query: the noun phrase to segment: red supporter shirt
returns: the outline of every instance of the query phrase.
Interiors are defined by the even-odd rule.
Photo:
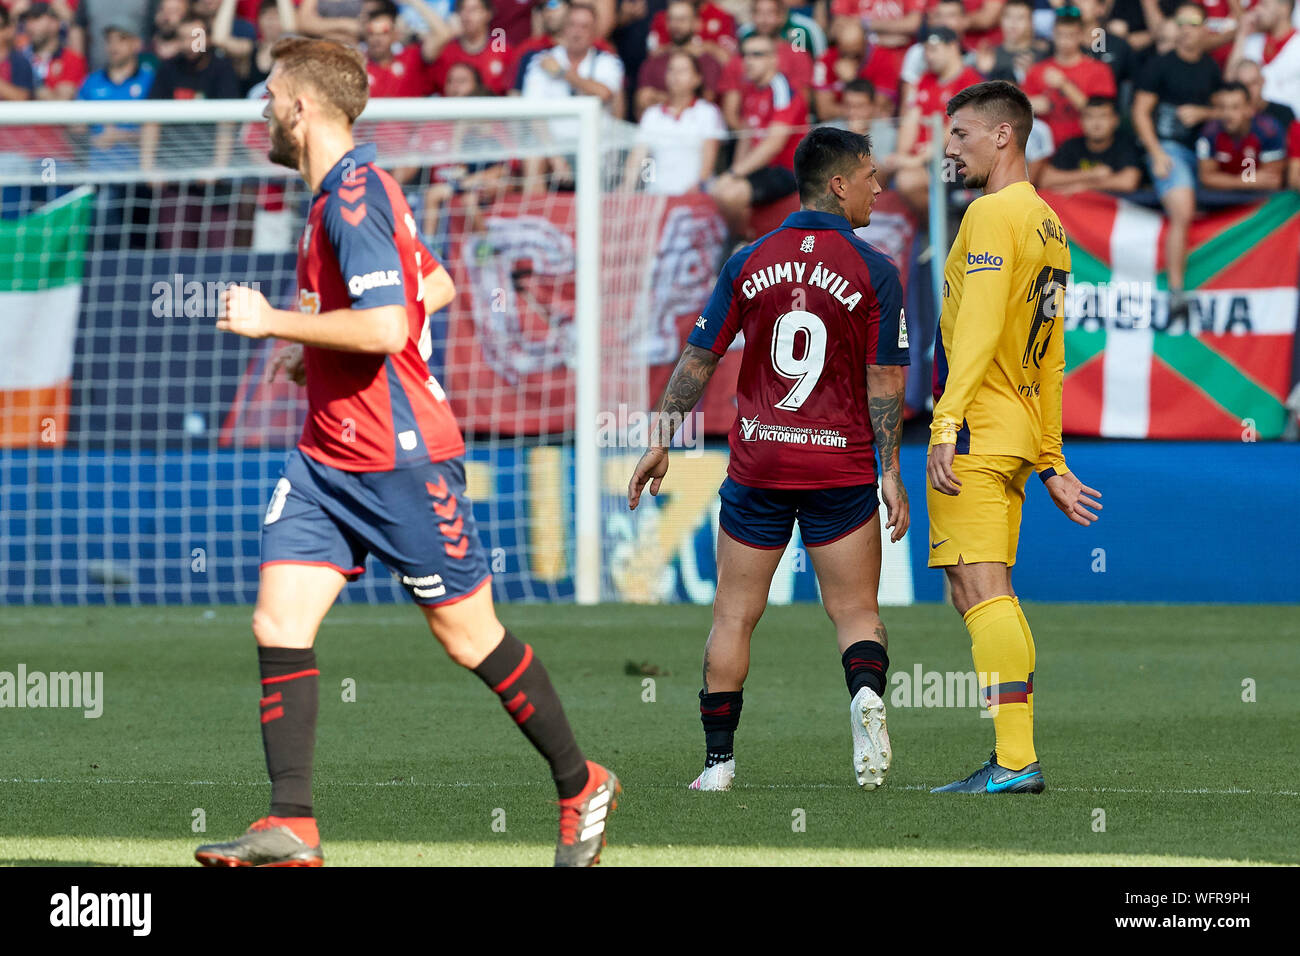
[[[794,89],[803,94],[812,87],[814,69],[812,58],[808,53],[794,50],[792,46],[785,42],[776,43],[777,58],[777,71],[786,78]],[[742,88],[746,83],[743,70],[743,59],[739,56],[731,58],[724,67],[718,86],[719,94]]]
[[[375,145],[366,143],[345,154],[325,177],[314,199],[298,249],[298,309],[307,314],[395,305],[404,306],[408,317],[408,337],[403,350],[395,355],[373,355],[304,345],[309,409],[299,448],[313,459],[345,471],[382,471],[456,457],[464,453],[463,439],[440,386],[431,374],[420,348],[426,318],[420,290],[424,265],[415,222],[398,183],[375,165]]]
[[[1069,68],[1062,67],[1055,57],[1036,63],[1027,73],[1022,89],[1029,96],[1047,95],[1051,103],[1050,111],[1040,116],[1050,128],[1054,143],[1060,144],[1083,134],[1080,122],[1080,113],[1061,90],[1049,88],[1044,79],[1045,72],[1052,68],[1058,69],[1088,97],[1097,96],[1116,97],[1116,84],[1110,67],[1100,61],[1083,55],[1078,62]]]
[[[898,48],[875,47],[871,49],[863,63],[859,76],[870,81],[879,93],[886,94],[897,103],[901,81],[901,74],[903,63],[907,50],[907,46]]]
[[[503,45],[503,49],[493,50],[494,44],[490,36],[483,48],[477,53],[466,52],[461,39],[454,40],[445,47],[431,68],[431,84],[435,92],[442,94],[448,71],[455,65],[465,63],[475,68],[486,86],[494,95],[504,95],[514,78],[508,70],[514,56],[508,43]]]
[[[51,89],[65,83],[71,83],[78,89],[87,75],[87,65],[83,57],[75,51],[67,47],[61,47],[49,58],[41,58],[33,52],[30,57],[37,82]]]
[[[496,9],[490,24],[490,30],[503,29],[508,47],[513,47],[524,42],[530,37],[532,29],[532,11],[535,5],[535,0],[496,0]]]
[[[957,93],[966,87],[983,81],[983,76],[971,66],[965,66],[954,79],[946,83],[942,83],[937,75],[927,71],[922,76],[912,94],[912,105],[919,107],[922,120],[913,152],[919,152],[929,142],[930,129],[925,120],[932,116],[945,114],[948,101]]]
[[[751,130],[765,130],[777,123],[784,123],[794,128],[782,150],[770,165],[783,167],[793,171],[794,154],[808,120],[808,109],[804,99],[790,84],[782,74],[777,73],[769,85],[762,88],[746,81],[740,88],[741,96],[740,113],[741,121]]]
[[[1289,128],[1287,136],[1287,154],[1289,159],[1300,159],[1300,121],[1293,121]]]
[[[844,217],[814,210],[791,213],[776,231],[736,252],[726,263],[706,307],[689,336],[689,344],[723,355],[742,330],[745,341],[736,391],[737,417],[730,435],[729,477],[742,485],[771,488],[828,488],[866,484],[875,481],[874,435],[870,423],[866,377],[867,365],[908,365],[909,358],[902,289],[897,268],[882,252],[855,236]],[[802,308],[791,309],[792,298],[802,299]]]
[[[1207,123],[1197,141],[1196,152],[1199,159],[1213,158],[1220,171],[1239,176],[1245,169],[1285,159],[1287,154],[1287,133],[1272,116],[1261,114],[1254,117],[1247,132],[1239,138],[1232,136],[1217,120]]]
[[[924,0],[831,0],[831,16],[854,18],[861,22],[870,33],[872,21],[897,21],[914,12],[922,10],[925,5]],[[873,45],[879,46],[884,44],[891,48],[900,48],[905,51],[914,38],[898,34],[875,37]]]
[[[699,35],[704,42],[716,44],[728,52],[735,53],[738,49],[736,36],[737,28],[735,20],[726,10],[712,3],[704,2],[699,7],[700,30]],[[647,44],[651,51],[671,45],[671,39],[667,31],[666,12],[661,10],[652,19]]]
[[[427,96],[431,92],[429,67],[424,62],[421,49],[417,43],[402,47],[387,64],[381,65],[368,58],[366,68],[369,81],[369,94],[371,98],[398,97],[416,97]]]

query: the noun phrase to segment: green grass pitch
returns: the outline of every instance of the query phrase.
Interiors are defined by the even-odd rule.
[[[1038,649],[1036,700],[1037,743],[1050,790],[1040,797],[938,797],[925,791],[977,768],[992,746],[992,724],[971,707],[888,707],[895,762],[884,789],[863,793],[852,780],[846,691],[830,624],[817,606],[771,607],[758,628],[737,746],[738,786],[726,795],[688,792],[704,756],[697,701],[701,647],[710,622],[707,607],[506,606],[503,621],[537,649],[556,683],[584,750],[617,771],[626,787],[602,864],[1045,864],[1294,863],[1300,854],[1300,615],[1286,607],[1027,605]],[[69,709],[0,709],[6,745],[0,761],[0,862],[190,865],[195,844],[232,838],[265,811],[268,794],[257,720],[258,684],[248,607],[4,609],[0,671],[103,671],[105,708],[98,720]],[[553,791],[544,765],[479,681],[447,661],[411,607],[345,605],[330,613],[317,644],[322,676],[314,799],[329,864],[550,864],[555,830]],[[970,670],[969,640],[951,608],[921,606],[885,610],[893,672]],[[344,680],[355,681],[355,701],[344,702]]]

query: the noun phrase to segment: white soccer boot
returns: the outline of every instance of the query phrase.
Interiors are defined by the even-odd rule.
[[[689,789],[705,791],[726,791],[730,790],[735,774],[735,757],[729,760],[704,769],[700,775],[689,785]]]
[[[851,701],[851,723],[853,739],[853,766],[858,785],[864,789],[874,789],[883,785],[891,763],[892,755],[883,701],[870,687],[862,687]]]

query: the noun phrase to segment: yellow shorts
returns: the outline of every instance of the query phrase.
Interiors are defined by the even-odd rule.
[[[1011,566],[1015,564],[1026,481],[1033,469],[1031,462],[1015,456],[1001,456],[960,454],[955,456],[953,470],[962,487],[957,497],[942,494],[927,485],[927,504],[930,526],[928,566],[933,567],[953,566],[959,563],[996,562]]]

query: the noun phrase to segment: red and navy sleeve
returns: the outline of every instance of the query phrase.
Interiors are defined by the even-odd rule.
[[[706,307],[697,320],[688,339],[688,344],[707,349],[719,355],[724,355],[738,333],[741,325],[735,286],[744,264],[754,249],[752,245],[739,250],[725,264]]]
[[[375,174],[362,167],[351,184],[346,181],[328,195],[323,212],[323,225],[334,252],[352,303],[352,309],[366,309],[393,305],[406,306],[403,268],[397,244],[393,209],[383,184]]]
[[[903,302],[903,292],[898,269],[889,257],[864,241],[859,240],[855,243],[861,254],[869,275],[872,294],[862,302],[868,309],[867,316],[868,328],[866,358],[869,365],[910,365],[908,332]]]

